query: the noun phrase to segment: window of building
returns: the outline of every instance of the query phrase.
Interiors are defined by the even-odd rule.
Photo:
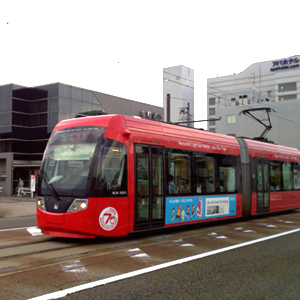
[[[49,101],[45,100],[34,100],[36,101],[31,101],[29,105],[30,107],[30,113],[40,113],[47,112],[48,107],[47,102]]]
[[[227,119],[227,124],[235,124],[236,122],[236,116],[234,115],[229,115],[225,118],[227,118],[226,121]]]
[[[30,106],[28,101],[19,99],[13,99],[12,108],[13,111],[18,112],[25,113],[29,114],[30,112]]]
[[[209,98],[209,104],[210,106],[215,105],[215,101],[216,103],[215,98]]]
[[[211,115],[215,115],[215,108],[211,108],[210,107],[209,112],[210,117]]]
[[[297,86],[296,82],[292,82],[288,83],[283,83],[278,85],[278,91],[279,93],[282,92],[294,91],[297,90]]]
[[[215,121],[209,121],[209,126],[215,126]]]
[[[248,103],[248,96],[247,95],[243,95],[242,99],[242,103],[243,105],[247,105]]]
[[[231,98],[231,106],[236,106],[236,99],[235,98]]]
[[[243,105],[243,97],[241,94],[239,97],[238,105]]]
[[[293,100],[297,100],[297,94],[291,94],[293,95],[289,95],[279,96],[278,99],[280,101]]]

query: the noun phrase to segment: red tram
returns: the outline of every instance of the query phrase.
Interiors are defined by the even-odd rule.
[[[121,115],[106,115],[61,121],[56,126],[48,142],[41,167],[38,187],[37,210],[37,225],[44,234],[62,237],[79,238],[92,238],[96,236],[122,236],[139,231],[234,218],[247,218],[258,214],[295,209],[300,207],[300,152],[296,149],[169,124]]]

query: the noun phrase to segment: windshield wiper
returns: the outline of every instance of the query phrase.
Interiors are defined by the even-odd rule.
[[[52,192],[53,197],[58,201],[60,201],[61,200],[58,194],[55,189],[51,183],[49,183],[49,181],[47,177],[47,175],[44,171],[40,171],[40,174],[44,180],[46,184],[48,189],[49,189],[49,187]]]

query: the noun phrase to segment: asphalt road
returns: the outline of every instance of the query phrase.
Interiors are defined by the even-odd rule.
[[[300,287],[299,283],[300,273],[300,233],[295,233],[286,236],[244,247],[183,264],[127,279],[69,295],[63,299],[79,300],[88,299],[137,299],[141,300],[158,299],[247,299],[270,299],[277,300],[300,299]]]
[[[0,230],[5,229],[15,228],[28,227],[36,226],[36,216],[22,216],[20,217],[16,217],[0,218]]]
[[[40,295],[43,300],[48,299],[47,294],[112,276],[171,261],[201,253],[225,247],[299,228],[299,213],[294,213],[258,220],[251,220],[236,224],[230,223],[220,226],[200,228],[193,230],[150,236],[134,237],[110,242],[101,240],[88,243],[73,249],[69,244],[74,242],[42,236],[31,236],[26,230],[2,231],[2,251],[9,251],[11,258],[2,260],[1,295],[10,298],[13,293],[21,299],[26,299]],[[300,232],[292,234],[210,256],[145,274],[74,293],[62,299],[148,299],[253,299],[300,299]],[[0,202],[0,228],[17,228],[36,225],[35,202],[16,199]],[[133,248],[140,248],[138,255],[148,254],[146,261],[131,258],[127,250]],[[5,274],[5,266],[11,263],[20,264],[20,270],[10,276]],[[68,272],[65,266],[78,263],[77,271]],[[21,251],[35,244],[33,254]],[[182,243],[192,243],[194,247],[183,247]],[[218,239],[211,235],[213,231],[218,235]],[[13,256],[14,251],[23,255]],[[236,230],[242,225],[243,230]],[[63,259],[62,264],[57,257]],[[43,264],[50,265],[46,269]],[[222,235],[228,236],[222,240]],[[80,273],[81,268],[86,271]],[[67,250],[64,246],[70,246]]]

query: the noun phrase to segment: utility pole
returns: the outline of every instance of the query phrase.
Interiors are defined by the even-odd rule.
[[[171,107],[170,98],[171,98],[169,93],[168,95],[167,93],[167,123],[170,123],[170,113]]]

